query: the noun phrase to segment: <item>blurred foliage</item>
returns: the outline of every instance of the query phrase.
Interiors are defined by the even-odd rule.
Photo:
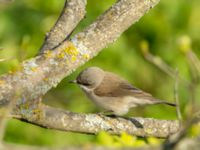
[[[193,125],[190,130],[189,134],[191,137],[195,137],[200,135],[200,123]]]
[[[174,80],[145,59],[144,58],[141,51],[141,42],[146,41],[149,45],[150,53],[160,58],[173,68],[178,68],[180,75],[187,80],[192,80],[190,65],[188,65],[188,58],[186,53],[181,53],[190,49],[198,58],[200,54],[200,21],[199,17],[200,11],[200,0],[183,0],[179,1],[169,0],[161,0],[160,4],[151,10],[138,22],[129,28],[119,39],[109,46],[96,57],[86,64],[60,83],[57,88],[51,90],[44,98],[44,102],[50,105],[76,112],[85,113],[94,113],[99,111],[86,97],[77,86],[68,84],[68,81],[74,79],[77,74],[84,68],[91,66],[97,66],[116,73],[122,76],[138,87],[146,91],[151,93],[156,97],[170,101],[174,100]],[[63,6],[64,0],[47,0],[49,1],[33,0],[29,1],[25,0],[16,0],[12,3],[8,4],[0,4],[0,59],[8,59],[0,63],[0,75],[16,67],[22,61],[36,55],[43,41],[45,33],[50,29],[55,22]],[[6,130],[5,141],[28,144],[38,145],[61,146],[74,144],[75,145],[85,145],[93,143],[105,145],[128,146],[139,146],[148,143],[156,144],[161,141],[153,138],[139,139],[123,133],[120,137],[112,136],[104,132],[100,133],[96,136],[73,133],[68,133],[45,129],[19,121],[14,120],[10,120]],[[159,105],[153,106],[142,107],[131,110],[128,116],[132,116],[151,117],[165,119],[176,119],[176,109],[167,106]],[[92,22],[99,15],[115,2],[115,0],[88,0],[87,11],[87,17],[80,23],[75,32],[76,33],[84,28]],[[191,90],[187,88],[184,84],[180,83],[179,88],[179,93],[182,113],[187,117],[186,113],[192,110],[189,104],[191,97]],[[196,84],[195,95],[197,101],[200,96],[200,88]],[[191,135],[199,134],[199,127],[193,127],[191,130]]]
[[[120,136],[113,136],[107,133],[102,131],[97,136],[97,144],[98,144],[109,147],[139,147],[144,146],[148,144],[149,145],[157,145],[163,140],[155,138],[151,137],[147,138],[141,138],[133,136],[123,132]]]

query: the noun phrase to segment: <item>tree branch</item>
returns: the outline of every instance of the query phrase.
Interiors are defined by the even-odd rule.
[[[68,131],[88,133],[94,134],[102,130],[108,131],[114,134],[120,134],[121,131],[127,131],[128,133],[140,136],[148,136],[165,137],[172,133],[176,132],[179,124],[175,121],[166,121],[151,119],[146,119],[138,118],[132,119],[132,122],[121,118],[100,117],[97,115],[88,115],[72,113],[73,112],[66,112],[40,104],[39,97],[43,96],[47,91],[56,86],[62,79],[70,74],[70,73],[96,55],[106,46],[116,40],[129,26],[137,21],[151,8],[159,2],[159,0],[120,0],[115,4],[82,32],[79,33],[73,37],[71,41],[66,40],[59,45],[52,51],[49,50],[39,56],[25,61],[19,66],[17,71],[11,72],[0,77],[0,106],[4,106],[12,101],[15,106],[11,114],[18,115],[25,121],[45,127]],[[139,127],[133,125],[133,120],[138,123]]]
[[[200,112],[198,112],[194,114],[191,116],[192,117],[188,119],[184,125],[181,125],[179,131],[174,134],[173,134],[167,139],[166,140],[163,145],[164,148],[162,149],[166,150],[170,150],[177,146],[186,135],[190,127],[195,124],[199,122],[200,120]]]
[[[45,128],[50,128],[59,130],[75,132],[91,134],[96,134],[102,131],[106,131],[112,134],[118,135],[122,133],[122,132],[126,132],[130,134],[143,137],[150,136],[162,138],[165,138],[172,134],[177,132],[179,128],[179,122],[175,120],[162,120],[147,118],[134,118],[116,117],[112,117],[104,116],[96,114],[80,114],[62,110],[51,107],[45,105],[41,105],[33,114],[25,115],[22,118],[22,119]],[[18,113],[21,114],[21,112]],[[25,110],[20,110],[23,111]]]
[[[120,0],[101,16],[92,24],[82,32],[77,34],[71,41],[65,41],[53,51],[48,51],[40,56],[25,61],[19,66],[18,71],[8,73],[0,77],[0,105],[4,104],[12,100],[16,93],[19,97],[18,104],[22,104],[29,101],[34,100],[43,95],[49,90],[57,85],[62,79],[70,74],[77,68],[86,62],[91,58],[98,54],[104,47],[118,38],[121,33],[125,30],[133,23],[137,21],[151,8],[159,1],[143,0]]]
[[[40,50],[40,53],[42,53],[46,50],[50,50],[57,46],[62,42],[68,37],[69,37],[71,33],[77,25],[83,18],[84,17],[86,12],[85,10],[86,0],[66,0],[64,7],[57,21],[53,27],[50,31],[46,36],[45,41],[42,46]]]

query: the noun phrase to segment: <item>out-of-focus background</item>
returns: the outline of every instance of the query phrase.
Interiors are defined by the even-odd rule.
[[[127,79],[136,86],[150,93],[159,99],[163,99],[172,102],[174,101],[174,80],[154,65],[145,59],[141,50],[148,44],[150,53],[159,57],[167,64],[173,68],[178,68],[180,76],[186,80],[191,80],[191,73],[187,58],[183,51],[185,46],[191,42],[191,49],[198,58],[200,54],[200,0],[181,0],[177,1],[171,0],[162,0],[157,6],[151,10],[138,22],[130,27],[127,31],[122,34],[118,40],[104,49],[101,53],[64,80],[55,88],[48,92],[42,101],[52,106],[80,113],[95,113],[99,111],[94,104],[91,103],[79,88],[75,85],[68,84],[68,81],[74,79],[81,70],[89,66],[98,66],[102,68],[116,73]],[[12,3],[8,4],[0,4],[0,58],[9,60],[0,62],[0,74],[5,73],[14,68],[21,62],[36,55],[43,41],[45,33],[52,27],[59,15],[65,0],[50,0],[46,1],[36,0],[16,0]],[[113,142],[111,137],[105,133],[101,133],[98,135],[89,135],[74,133],[63,132],[47,129],[45,129],[26,123],[12,119],[8,123],[4,140],[9,142],[33,145],[63,146],[70,145],[79,145],[102,144],[108,145]],[[142,107],[131,110],[128,116],[150,117],[162,119],[176,119],[176,113],[175,108],[162,105],[150,106]],[[88,0],[87,9],[87,14],[85,18],[79,25],[75,33],[79,31],[91,23],[99,15],[113,4],[116,0]],[[183,117],[191,109],[188,103],[191,98],[190,90],[182,83],[179,84],[179,95]],[[197,99],[200,95],[199,88],[197,88],[195,94]],[[131,138],[126,133],[122,139]],[[140,139],[140,141],[138,145],[145,142]],[[196,130],[191,132],[195,134]]]

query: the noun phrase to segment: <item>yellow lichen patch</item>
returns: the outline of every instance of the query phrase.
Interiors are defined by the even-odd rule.
[[[4,84],[6,82],[4,80],[0,80],[0,84]]]
[[[48,78],[44,78],[44,81],[48,81],[49,79]]]
[[[32,66],[31,71],[35,72],[39,69],[37,67],[33,67]]]
[[[66,58],[66,64],[70,63],[69,62],[68,58],[67,60]]]
[[[50,58],[54,55],[52,55],[52,51],[51,50],[47,50],[48,51],[45,51],[44,55],[46,58]]]
[[[82,36],[78,35],[77,38],[79,40],[83,39],[82,38]]]
[[[83,54],[83,58],[87,60],[90,58],[89,54]]]
[[[79,53],[78,49],[77,49],[73,43],[69,43],[69,46],[63,51],[66,53],[70,55],[77,56]]]
[[[26,101],[26,103],[20,105],[20,110],[24,110],[22,109],[28,110],[29,109],[29,105]]]
[[[72,56],[71,59],[72,62],[74,62],[78,59],[77,58],[76,56]]]
[[[42,111],[39,109],[34,109],[33,112],[36,116],[37,118],[35,119],[39,119],[42,118]]]
[[[62,52],[58,54],[58,58],[62,59],[65,58],[65,53]]]
[[[148,134],[152,134],[153,133],[152,129],[147,129],[144,131]]]

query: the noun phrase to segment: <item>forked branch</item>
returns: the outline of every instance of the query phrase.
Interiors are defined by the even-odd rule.
[[[152,136],[164,138],[177,131],[179,127],[178,121],[158,120],[154,119],[136,118],[128,119],[104,117],[96,115],[87,114],[78,114],[49,107],[40,103],[39,98],[42,96],[52,88],[56,86],[62,79],[70,74],[80,66],[95,56],[106,46],[114,41],[132,24],[136,22],[151,8],[159,2],[159,0],[120,0],[110,8],[93,23],[84,30],[76,35],[70,40],[64,40],[60,45],[59,42],[63,41],[64,36],[58,40],[54,46],[50,46],[51,48],[58,44],[52,51],[45,48],[47,51],[40,55],[25,61],[20,65],[17,71],[6,74],[0,77],[0,106],[4,107],[9,103],[14,100],[14,108],[12,112],[13,116],[19,116],[20,119],[43,127],[52,128],[60,130],[95,134],[100,131],[104,130],[114,134],[120,134],[122,130],[131,134],[141,136]],[[52,38],[51,34],[56,34],[55,29],[58,25],[55,25],[47,39],[54,40],[56,36]],[[69,31],[65,32],[68,36],[72,29],[72,27]],[[44,45],[48,44],[47,40]],[[74,26],[79,22],[77,21]]]

